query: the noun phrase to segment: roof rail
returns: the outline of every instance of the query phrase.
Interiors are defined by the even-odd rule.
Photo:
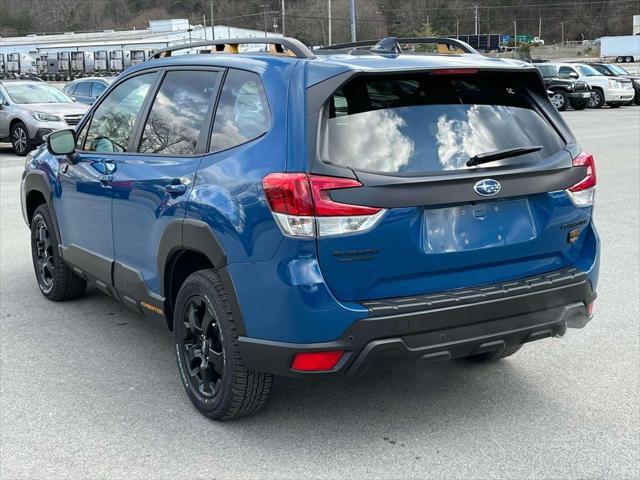
[[[288,37],[248,37],[246,38],[237,38],[221,39],[197,42],[186,44],[176,45],[156,51],[150,56],[149,60],[157,59],[171,56],[173,52],[181,50],[211,46],[217,47],[210,53],[238,53],[238,46],[242,44],[259,45],[269,45],[271,53],[286,55],[285,47],[295,58],[302,58],[311,59],[316,57],[310,49],[297,39]]]
[[[437,45],[439,53],[449,53],[453,54],[459,51],[465,54],[479,54],[476,50],[467,43],[457,39],[442,37],[388,37],[378,40],[361,41],[331,45],[315,50],[316,53],[325,54],[341,51],[342,53],[353,52],[363,53],[363,51],[369,51],[373,53],[385,53],[389,54],[410,53],[410,52],[402,48],[402,44],[427,45]]]

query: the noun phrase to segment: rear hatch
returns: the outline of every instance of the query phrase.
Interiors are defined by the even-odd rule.
[[[486,71],[471,69],[449,69],[407,74],[357,75],[339,87],[324,104],[318,131],[318,156],[311,170],[313,175],[351,176],[363,185],[328,190],[332,202],[373,207],[382,210],[374,225],[355,233],[318,235],[317,244],[320,267],[326,283],[337,298],[348,301],[401,297],[499,282],[568,267],[578,259],[585,235],[568,240],[568,229],[577,224],[583,232],[591,217],[591,208],[576,206],[564,191],[584,179],[588,168],[573,157],[566,142],[574,142],[548,102],[540,77],[530,71]],[[521,147],[534,147],[534,151],[467,167],[467,162],[477,155],[499,152]]]

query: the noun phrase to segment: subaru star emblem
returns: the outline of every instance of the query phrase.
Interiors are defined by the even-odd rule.
[[[501,188],[501,184],[497,181],[493,179],[484,179],[479,181],[474,185],[474,189],[476,193],[482,196],[489,196],[497,194]]]

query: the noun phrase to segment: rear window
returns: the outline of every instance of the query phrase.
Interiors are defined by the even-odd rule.
[[[543,146],[538,152],[495,162],[482,166],[488,168],[516,163],[537,161],[550,156],[564,147],[564,142],[552,125],[535,109],[522,83],[522,76],[481,74],[475,75],[438,75],[422,74],[402,77],[359,77],[344,85],[329,99],[319,150],[321,159],[325,162],[360,170],[407,175],[466,169],[465,165],[469,158],[477,154],[524,146]]]

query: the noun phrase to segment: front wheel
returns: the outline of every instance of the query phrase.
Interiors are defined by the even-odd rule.
[[[58,241],[51,216],[47,206],[43,204],[38,207],[34,213],[31,223],[31,241],[32,259],[38,285],[43,295],[50,300],[58,301],[76,298],[82,295],[86,287],[86,281],[75,274],[65,263],[59,253],[58,246]]]
[[[497,360],[508,357],[514,354],[522,348],[523,344],[516,344],[518,345],[507,346],[504,350],[500,351],[496,351],[479,354],[466,357],[466,360],[475,363],[481,363],[497,361]]]
[[[597,89],[595,89],[592,93],[591,99],[589,101],[589,107],[594,108],[600,108],[604,105],[605,101],[604,94],[601,90]]]
[[[25,156],[31,149],[31,147],[28,130],[25,125],[21,122],[17,122],[11,129],[11,140],[14,152],[20,156]]]
[[[551,97],[550,100],[553,106],[559,111],[563,111],[567,109],[568,105],[568,98],[564,92],[560,91],[555,91]]]
[[[183,385],[190,400],[199,411],[206,416],[218,420],[231,420],[252,414],[265,404],[271,389],[273,377],[268,374],[249,370],[244,366],[239,352],[237,327],[233,317],[225,288],[216,272],[210,269],[193,273],[185,280],[178,294],[174,310],[174,335],[178,366]]]

